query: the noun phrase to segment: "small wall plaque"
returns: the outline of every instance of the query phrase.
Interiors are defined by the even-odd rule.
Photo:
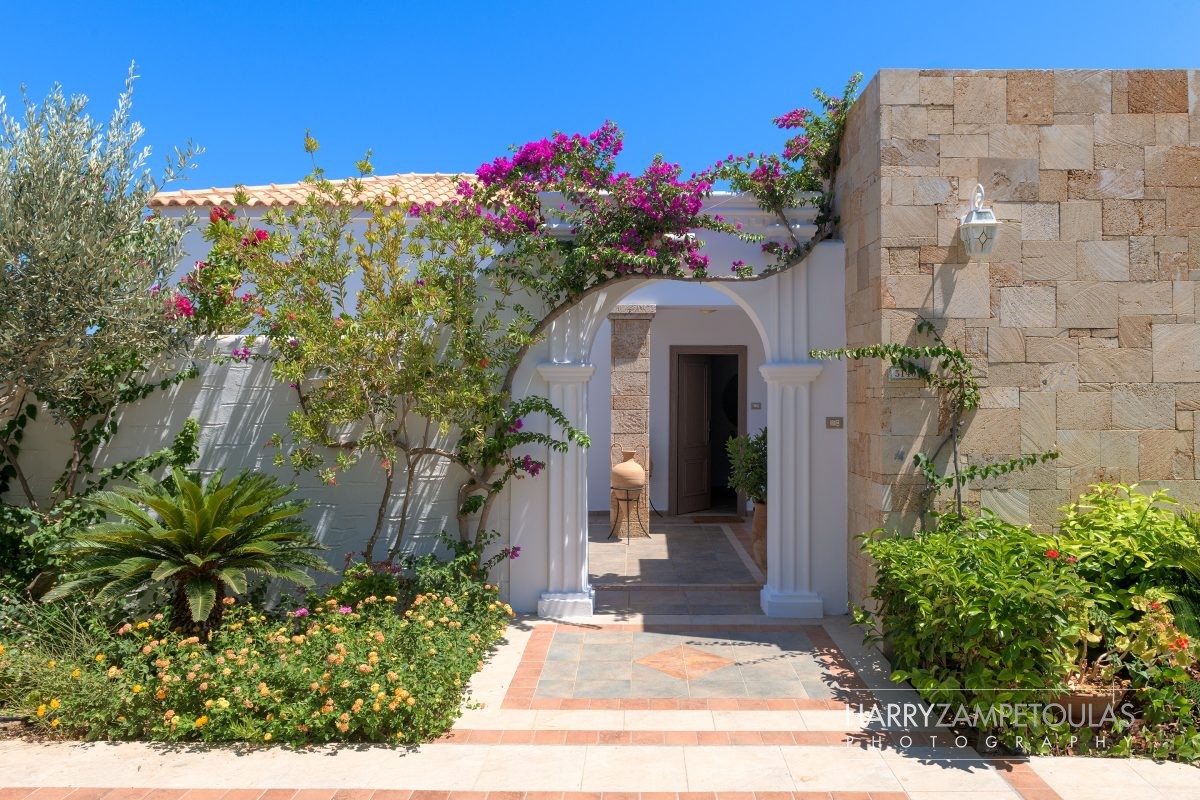
[[[750,405],[751,410],[762,410],[762,402],[752,402]]]
[[[828,429],[844,429],[844,417],[825,417],[825,427]]]

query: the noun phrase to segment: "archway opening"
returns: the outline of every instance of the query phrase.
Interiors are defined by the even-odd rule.
[[[752,505],[731,487],[727,443],[730,437],[755,433],[766,425],[766,383],[758,370],[767,358],[760,325],[731,295],[708,286],[659,281],[641,284],[610,304],[593,337],[590,361],[597,368],[588,386],[588,432],[593,442],[588,457],[588,571],[597,613],[676,615],[761,613],[760,592],[766,577],[766,546],[756,556],[751,527]],[[640,492],[614,491],[612,468],[629,454],[646,473],[646,488]]]

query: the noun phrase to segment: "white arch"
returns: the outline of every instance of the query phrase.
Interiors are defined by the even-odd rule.
[[[768,579],[761,598],[764,610],[772,616],[813,617],[845,611],[846,483],[844,430],[825,429],[824,417],[845,417],[845,373],[841,365],[816,363],[806,357],[810,348],[840,346],[845,340],[843,279],[844,251],[840,242],[826,242],[814,249],[803,263],[771,279],[744,283],[706,283],[729,297],[747,314],[763,342],[766,361],[761,371],[768,385],[769,466]],[[515,545],[524,542],[521,559],[511,564],[510,591],[515,607],[552,617],[590,616],[593,604],[587,569],[587,458],[584,449],[573,448],[565,453],[549,453],[547,475],[534,481],[518,481],[510,494],[510,538]],[[587,428],[587,386],[595,368],[588,361],[596,335],[607,314],[633,292],[663,278],[625,281],[589,296],[553,323],[544,342],[531,350],[517,376],[513,393],[546,395],[576,426]],[[814,469],[814,452],[820,455],[821,469]]]

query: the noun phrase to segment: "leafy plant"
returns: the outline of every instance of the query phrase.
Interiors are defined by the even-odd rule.
[[[45,596],[47,602],[81,591],[99,590],[99,597],[121,597],[167,581],[172,588],[171,622],[197,634],[212,631],[220,624],[226,591],[245,592],[248,574],[287,579],[308,587],[314,582],[304,569],[328,570],[323,560],[313,553],[319,548],[307,525],[298,518],[308,503],[282,500],[296,487],[280,484],[272,476],[244,472],[224,484],[219,470],[205,484],[176,467],[163,483],[141,476],[136,487],[119,487],[113,491],[98,492],[89,499],[90,507],[113,518],[72,534],[62,546],[63,557],[69,559],[74,572]]]
[[[1070,672],[1080,631],[1080,612],[1086,586],[1067,562],[1047,556],[1056,547],[1052,538],[1009,524],[986,511],[977,516],[942,518],[937,529],[912,537],[886,536],[882,529],[864,537],[863,549],[874,559],[878,576],[870,595],[877,605],[873,611],[858,608],[855,621],[868,626],[870,639],[886,638],[893,649],[893,681],[909,681],[929,702],[962,705],[984,716],[1006,704],[1047,700],[1063,687]]]
[[[763,427],[756,435],[733,437],[726,442],[726,448],[730,459],[731,467],[729,486],[733,489],[744,494],[754,502],[767,502],[767,428]]]
[[[879,344],[856,348],[841,348],[809,351],[811,357],[824,360],[843,359],[851,360],[878,359],[924,382],[927,387],[936,393],[948,427],[945,436],[931,455],[918,451],[912,460],[927,482],[926,505],[932,503],[941,491],[948,488],[953,491],[955,514],[963,516],[963,487],[972,481],[983,480],[1019,471],[1058,458],[1058,451],[1022,455],[1002,462],[964,465],[960,453],[961,432],[967,422],[966,415],[978,407],[980,400],[980,388],[969,359],[963,351],[947,346],[931,321],[920,319],[916,326],[917,333],[932,337],[934,345],[914,346],[895,343]],[[936,461],[947,444],[951,447],[948,472],[939,472]]]
[[[20,463],[20,450],[30,407],[44,402],[55,422],[69,429],[71,452],[47,505],[75,496],[80,478],[94,469],[92,461],[100,445],[116,432],[116,409],[195,374],[184,353],[191,309],[163,285],[179,261],[182,237],[191,220],[144,213],[149,201],[164,183],[182,176],[196,149],[177,150],[158,179],[145,166],[150,151],[139,144],[145,130],[131,118],[133,68],[107,125],[89,117],[85,96],[65,96],[57,85],[39,105],[25,97],[23,115],[9,116],[0,98],[0,265],[5,277],[0,283],[0,409],[0,492],[11,478],[29,508],[38,510],[46,499],[37,497]]]

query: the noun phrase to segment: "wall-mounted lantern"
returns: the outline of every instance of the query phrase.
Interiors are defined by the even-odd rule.
[[[960,227],[960,235],[967,257],[987,255],[993,250],[999,225],[992,210],[983,207],[984,190],[981,184],[977,184],[973,199],[973,205],[963,218]]]

